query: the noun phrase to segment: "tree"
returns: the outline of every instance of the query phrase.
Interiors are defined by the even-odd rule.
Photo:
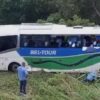
[[[2,24],[9,23],[7,24],[14,23],[19,23],[19,21],[18,21],[20,17],[20,7],[19,3],[20,5],[20,0],[15,1],[17,0],[0,0],[0,23]]]
[[[90,24],[90,21],[93,22],[97,23],[95,24],[100,24],[100,21],[97,20],[100,20],[100,0],[0,0],[0,24],[10,24],[25,23],[29,22],[28,23],[36,22],[39,20],[37,19],[44,21],[52,22],[57,23],[67,23],[71,22],[75,24],[78,23],[82,23],[84,24],[89,22]],[[80,18],[78,18],[74,20],[74,16],[76,15]],[[83,21],[84,20],[86,21]],[[75,22],[72,22],[73,21]]]
[[[78,0],[78,4],[80,11],[79,10],[79,15],[83,18],[90,19],[90,21],[94,21],[96,24],[100,24],[100,21],[97,20],[100,20],[100,0]]]
[[[49,22],[53,22],[51,23],[55,22],[53,23],[58,23],[61,18],[61,15],[58,13],[53,13],[55,14],[50,14],[52,15],[48,16],[47,21]]]
[[[76,4],[77,2],[76,1],[78,0],[56,0],[56,4],[58,5],[60,15],[64,18],[67,19],[71,18],[76,14],[80,11],[79,10]]]
[[[94,25],[96,24],[92,22],[89,22],[91,21],[87,19],[83,19],[76,15],[74,15],[72,20],[68,19],[66,23],[67,23],[68,26],[72,26],[81,25],[87,26]]]

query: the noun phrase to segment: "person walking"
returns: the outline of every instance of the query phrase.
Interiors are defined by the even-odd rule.
[[[18,73],[18,77],[20,85],[20,95],[25,95],[26,93],[26,88],[27,82],[28,72],[26,68],[25,67],[25,62],[22,62],[22,65],[17,68]]]

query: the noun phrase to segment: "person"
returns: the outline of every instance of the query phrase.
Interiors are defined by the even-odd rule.
[[[84,81],[89,82],[94,82],[96,80],[97,76],[97,72],[96,71],[92,71],[88,73]]]
[[[25,67],[25,62],[22,62],[22,65],[17,68],[18,73],[18,77],[20,85],[20,95],[25,95],[26,94],[26,90],[27,80],[28,72],[26,68]]]

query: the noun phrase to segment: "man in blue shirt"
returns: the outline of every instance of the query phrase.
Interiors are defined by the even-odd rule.
[[[28,72],[26,68],[25,69],[25,64],[26,63],[22,62],[22,65],[17,68],[18,74],[18,78],[20,82],[20,93],[22,94],[26,94],[26,88],[27,80]]]

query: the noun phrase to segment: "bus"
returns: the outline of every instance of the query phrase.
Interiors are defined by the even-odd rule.
[[[93,70],[99,70],[100,68],[100,27],[98,26],[89,26],[85,27],[81,26],[77,26],[69,27],[70,26],[56,24],[48,23],[38,24],[40,23],[22,23],[24,24],[14,25],[0,25],[0,70],[16,71],[16,68],[23,62],[25,62],[28,70],[30,71],[34,71],[43,70],[49,72],[85,72]]]

